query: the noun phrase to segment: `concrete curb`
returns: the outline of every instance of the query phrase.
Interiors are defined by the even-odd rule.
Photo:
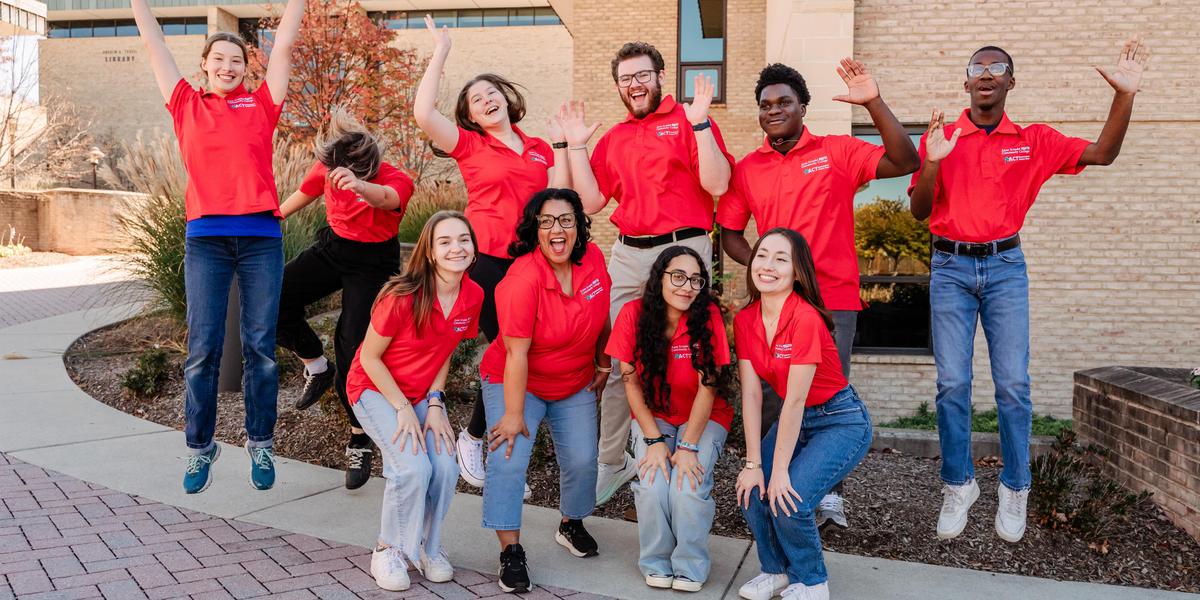
[[[874,431],[874,437],[871,448],[875,450],[893,449],[907,455],[928,458],[939,458],[941,454],[937,431],[889,428],[877,427]],[[977,458],[985,456],[1001,456],[1000,439],[999,433],[989,433],[973,432],[972,437],[972,455]],[[1055,437],[1047,436],[1032,436],[1030,440],[1030,459],[1049,453]]]

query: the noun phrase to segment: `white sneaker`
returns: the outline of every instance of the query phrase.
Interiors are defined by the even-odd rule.
[[[531,493],[531,489],[528,484],[525,484],[523,494],[523,500],[527,500],[531,497],[532,491]]]
[[[444,551],[439,551],[436,556],[430,557],[422,548],[420,563],[420,571],[426,580],[436,583],[448,582],[452,580],[454,575],[454,570]]]
[[[976,481],[973,479],[966,484],[956,486],[947,484],[943,486],[943,493],[944,499],[937,525],[937,537],[944,540],[952,539],[960,535],[965,528],[967,521],[969,509],[978,498],[979,494],[979,489]]]
[[[749,600],[769,600],[789,587],[789,582],[786,574],[779,574],[761,573],[741,586],[738,593],[740,597]]]
[[[472,438],[465,429],[460,431],[456,444],[456,456],[460,469],[460,474],[463,480],[473,487],[479,488],[483,486],[485,477],[484,444],[483,440]]]
[[[829,600],[830,596],[828,586],[826,582],[821,583],[813,586],[807,586],[801,583],[791,584],[780,594],[784,600]]]
[[[671,589],[674,579],[673,575],[660,575],[650,574],[645,576],[645,583],[650,587],[662,589]]]
[[[701,590],[703,586],[703,582],[697,582],[681,576],[675,576],[671,586],[672,589],[677,591],[692,592],[697,592]]]
[[[1011,490],[1006,486],[1001,484],[998,491],[999,502],[995,520],[995,528],[998,536],[1002,539],[1011,543],[1020,542],[1026,530],[1027,518],[1027,503],[1029,491],[1028,489],[1019,492]]]
[[[407,571],[407,565],[400,549],[390,547],[382,549],[376,549],[372,554],[370,569],[371,574],[380,588],[391,591],[404,591],[410,587],[410,581]]]
[[[620,465],[611,465],[603,463],[599,463],[598,467],[596,489],[596,506],[599,507],[611,499],[620,488],[637,474],[637,461],[627,453],[623,453],[624,463]]]
[[[848,528],[848,523],[845,513],[844,498],[835,493],[831,493],[824,496],[820,502],[816,514],[816,523],[819,528],[828,523],[832,523],[842,529]]]

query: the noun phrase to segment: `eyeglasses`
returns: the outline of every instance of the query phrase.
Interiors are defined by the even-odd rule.
[[[1011,67],[1006,63],[1000,62],[997,62],[986,65],[975,63],[968,65],[967,70],[968,77],[973,78],[981,76],[985,70],[989,72],[995,77],[1003,76],[1005,72],[1010,71]]]
[[[572,213],[568,213],[557,216],[551,215],[538,215],[538,227],[541,229],[553,229],[555,221],[564,229],[569,229],[575,227],[576,223],[576,216]]]
[[[680,270],[673,270],[666,273],[669,277],[670,284],[681,289],[686,284],[690,284],[691,289],[698,291],[703,289],[707,283],[705,279],[699,275],[689,276],[684,272]]]
[[[632,75],[622,75],[617,78],[618,87],[626,88],[630,87],[635,79],[640,83],[649,83],[656,73],[654,70],[644,70],[633,73]]]

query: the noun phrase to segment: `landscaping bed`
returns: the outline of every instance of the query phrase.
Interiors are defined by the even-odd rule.
[[[1151,503],[1139,505],[1106,542],[1087,541],[1071,531],[1041,527],[1032,516],[1025,538],[1018,545],[1001,542],[992,528],[1000,466],[996,457],[977,457],[976,474],[983,494],[971,511],[971,520],[964,534],[950,542],[937,541],[934,530],[941,499],[938,461],[885,451],[871,453],[847,480],[846,490],[851,530],[827,529],[823,537],[828,551],[1064,580],[1117,584],[1200,593],[1200,544],[1174,525]],[[64,359],[71,376],[83,390],[104,403],[150,421],[182,430],[184,389],[181,368],[185,344],[183,330],[166,317],[151,314],[87,334],[70,347]],[[278,455],[337,469],[344,468],[344,450],[348,430],[343,412],[330,394],[303,414],[291,407],[302,385],[300,362],[281,353],[280,402],[275,445]],[[716,468],[714,496],[718,504],[713,533],[740,538],[750,537],[734,499],[734,481],[740,466],[741,440],[732,438]],[[557,506],[558,476],[550,443],[539,445],[528,476],[533,493],[529,503],[542,506]],[[122,386],[122,380],[145,350],[158,347],[166,353],[157,392],[146,398],[137,398]],[[216,438],[238,445],[244,442],[244,408],[240,393],[220,394]],[[632,518],[632,494],[626,487],[595,514],[615,518]],[[447,402],[456,430],[468,422],[472,401],[459,395]],[[479,493],[460,481],[460,492]],[[635,552],[634,548],[601,550]],[[374,472],[380,474],[377,457]]]

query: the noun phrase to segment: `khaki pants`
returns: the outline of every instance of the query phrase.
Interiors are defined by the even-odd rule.
[[[639,297],[652,265],[662,251],[674,244],[694,249],[701,256],[711,279],[712,275],[712,243],[707,235],[692,238],[647,249],[636,248],[624,244],[618,240],[612,248],[608,269],[612,281],[610,315],[610,322],[614,322],[621,308],[629,301]],[[618,369],[614,369],[609,378],[601,398],[601,416],[599,442],[599,463],[615,465],[625,464],[623,455],[629,442],[631,415],[623,383]]]

